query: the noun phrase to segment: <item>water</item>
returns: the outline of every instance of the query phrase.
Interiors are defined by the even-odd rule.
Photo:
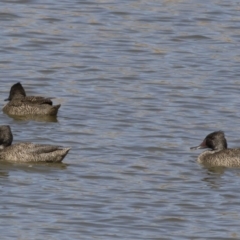
[[[62,164],[15,164],[1,162],[0,167],[0,221],[1,239],[191,239],[239,239],[240,211],[239,199],[240,169],[207,169],[197,163],[196,158],[201,151],[190,151],[189,147],[198,145],[208,133],[219,129],[224,130],[230,147],[240,146],[239,139],[240,126],[239,121],[240,64],[239,31],[240,23],[239,12],[240,6],[238,1],[198,1],[194,0],[134,1],[38,1],[1,1],[0,15],[1,29],[0,43],[1,67],[0,96],[2,107],[12,85],[20,80],[29,95],[54,96],[54,103],[62,103],[56,122],[36,121],[13,119],[4,114],[0,114],[0,124],[11,124],[15,142],[26,141],[71,146],[71,150]]]

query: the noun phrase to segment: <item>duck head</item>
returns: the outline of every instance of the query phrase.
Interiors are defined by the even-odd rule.
[[[1,125],[0,128],[0,149],[4,149],[3,148],[11,145],[13,140],[13,137],[10,126],[8,125]]]
[[[199,146],[189,148],[194,150],[196,149],[200,149],[209,148],[213,150],[217,150],[219,151],[225,149],[227,149],[227,142],[223,131],[215,131],[217,132],[213,132],[207,135],[203,141]]]
[[[26,95],[25,91],[20,82],[19,82],[15,84],[11,87],[10,93],[8,98],[3,101],[10,101],[14,98],[17,97],[15,98],[20,97],[25,97]]]

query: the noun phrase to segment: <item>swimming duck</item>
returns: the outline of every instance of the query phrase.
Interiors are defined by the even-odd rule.
[[[198,149],[209,148],[212,150],[207,150],[199,155],[197,161],[202,164],[214,167],[219,167],[217,166],[226,167],[240,167],[240,148],[227,148],[227,141],[226,139],[223,131],[215,131],[217,132],[213,132],[206,136],[202,143],[198,146],[196,147],[192,147],[189,149]]]
[[[11,162],[61,162],[67,154],[69,152],[70,148],[64,148],[59,146],[49,145],[37,144],[25,142],[26,143],[19,143],[11,145],[13,140],[13,136],[9,125],[4,125],[0,126],[0,160],[3,160]]]
[[[9,101],[10,102],[3,107],[3,112],[7,113],[9,115],[15,116],[36,115],[45,115],[56,116],[61,105],[57,105],[53,106],[53,104],[51,100],[51,98],[46,98],[39,96],[26,96],[26,95],[25,91],[20,82],[14,84],[11,88],[9,96],[5,101]]]

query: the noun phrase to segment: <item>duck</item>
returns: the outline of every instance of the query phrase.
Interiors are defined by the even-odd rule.
[[[191,147],[192,150],[199,149],[209,148],[211,150],[207,150],[200,154],[197,159],[198,163],[212,167],[240,167],[240,148],[228,148],[227,145],[227,141],[225,137],[225,135],[223,131],[216,131],[207,135],[203,141],[200,145],[195,147]]]
[[[21,83],[19,82],[18,82],[11,87],[10,91],[9,96],[5,101],[9,101],[3,108],[3,112],[11,116],[18,116],[35,115],[41,116],[45,115],[52,116],[56,116],[61,105],[53,105],[51,98],[47,98],[39,96],[26,96],[26,93]]]
[[[53,162],[55,163],[62,162],[64,158],[68,153],[71,148],[64,147],[52,145],[42,144],[36,144],[28,142],[24,142],[20,143],[12,144],[13,139],[13,135],[11,129],[9,125],[0,125],[0,161],[17,162],[21,163],[36,162]]]

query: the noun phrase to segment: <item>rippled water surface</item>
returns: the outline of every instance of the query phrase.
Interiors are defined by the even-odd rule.
[[[53,102],[62,104],[56,121],[14,119],[0,113],[0,124],[11,124],[15,142],[28,141],[68,146],[73,147],[62,164],[13,164],[4,162],[0,163],[0,221],[1,239],[184,239],[240,239],[240,169],[207,169],[197,163],[196,158],[201,151],[190,151],[189,147],[198,145],[207,134],[215,130],[225,131],[229,146],[240,146],[240,112],[240,28],[239,1],[156,0],[124,1],[97,0],[87,1],[43,1],[14,0],[1,2],[0,15],[1,30],[0,39],[0,99],[3,106],[13,84],[19,81],[23,84],[28,95],[41,95],[55,98]]]

